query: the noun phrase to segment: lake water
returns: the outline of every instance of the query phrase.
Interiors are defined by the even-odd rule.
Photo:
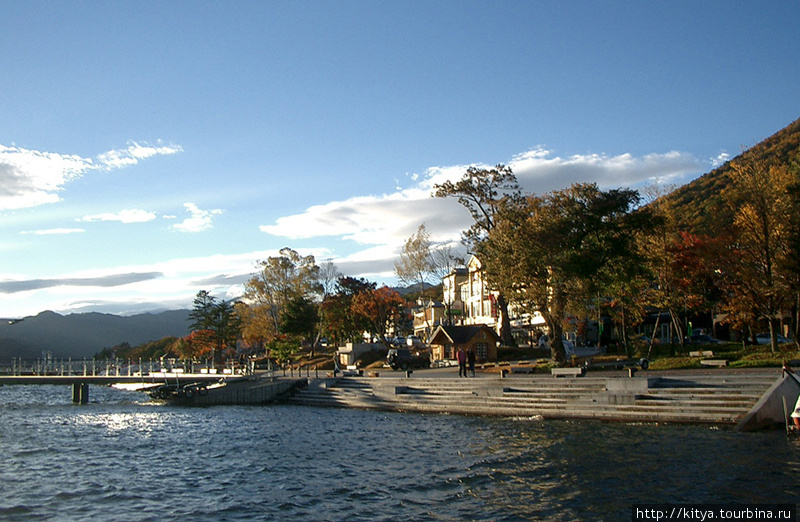
[[[68,386],[0,386],[0,520],[112,520],[116,521],[169,520],[215,521],[240,520],[498,520],[631,520],[631,506],[643,503],[797,503],[800,496],[800,440],[788,440],[783,432],[745,433],[705,426],[553,421],[412,414],[290,406],[182,408],[151,403],[145,395],[92,386],[90,405],[72,405]]]

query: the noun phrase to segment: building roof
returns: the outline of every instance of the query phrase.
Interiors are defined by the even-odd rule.
[[[441,342],[436,342],[438,336],[444,336],[450,343],[458,345],[468,343],[477,335],[481,332],[489,332],[494,341],[498,341],[499,337],[493,329],[486,325],[468,325],[462,326],[440,325],[434,332],[431,338],[430,344],[444,344]]]

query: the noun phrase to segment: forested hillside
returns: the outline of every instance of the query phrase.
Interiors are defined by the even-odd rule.
[[[57,358],[89,358],[102,350],[125,342],[134,345],[167,337],[183,337],[189,333],[188,310],[175,310],[152,314],[141,314],[127,317],[96,313],[61,315],[50,311],[46,311],[18,322],[0,324],[0,360],[8,360],[12,357],[27,358],[39,358],[43,352],[48,352]]]
[[[663,198],[665,206],[676,219],[677,228],[699,234],[714,235],[730,226],[733,218],[733,211],[723,197],[723,193],[730,183],[729,174],[732,168],[730,160],[718,168],[679,188]],[[738,161],[747,164],[761,163],[769,166],[778,164],[787,165],[800,161],[800,118],[772,136],[744,151],[732,161]]]

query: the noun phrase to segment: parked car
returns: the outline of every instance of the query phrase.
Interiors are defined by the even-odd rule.
[[[424,344],[419,336],[413,335],[410,336],[406,338],[406,343],[409,347],[416,348],[424,346]]]
[[[562,343],[567,357],[570,357],[575,354],[575,347],[573,343],[565,338],[562,337]],[[539,349],[550,350],[550,340],[548,335],[545,334],[539,337],[538,345]]]
[[[696,334],[689,337],[689,342],[693,344],[718,344],[723,342],[710,336],[706,334]]]
[[[393,348],[388,350],[387,361],[390,367],[394,370],[406,370],[416,368],[426,368],[430,366],[430,355],[427,351],[423,352],[416,352],[412,353],[411,350],[404,348]]]
[[[771,344],[771,337],[769,333],[760,333],[756,335],[756,339],[757,343],[762,345]],[[781,335],[776,335],[778,344],[789,343],[793,341]]]

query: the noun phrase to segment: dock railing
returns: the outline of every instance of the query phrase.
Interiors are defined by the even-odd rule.
[[[36,375],[79,376],[88,376],[145,377],[159,372],[195,374],[200,373],[217,373],[221,375],[248,375],[256,372],[255,364],[251,361],[241,362],[231,359],[220,365],[213,365],[208,361],[185,359],[141,359],[136,360],[115,358],[111,359],[74,359],[70,358],[62,359],[45,356],[34,360],[12,357],[10,363],[0,365],[0,375],[15,376]],[[268,371],[273,370],[269,366]]]

